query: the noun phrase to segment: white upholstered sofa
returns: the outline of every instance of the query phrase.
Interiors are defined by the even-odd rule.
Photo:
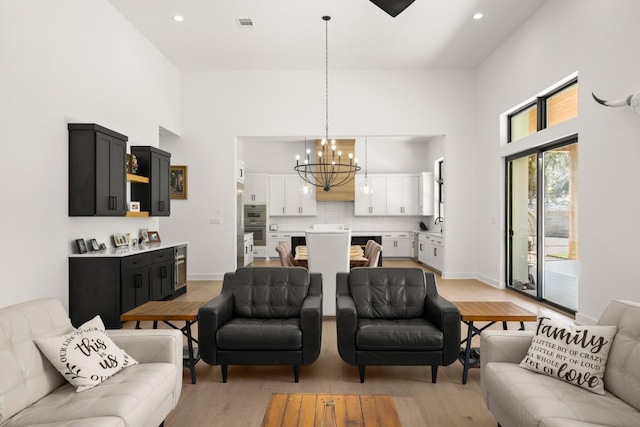
[[[39,299],[0,309],[0,427],[32,426],[78,427],[109,426],[137,427],[148,426],[158,427],[178,402],[182,385],[182,334],[178,331],[165,329],[157,330],[120,330],[108,331],[109,338],[140,363],[122,370],[97,386],[78,393],[49,362],[37,348],[34,339],[63,335],[74,330],[67,314],[59,301],[52,299]]]
[[[511,331],[485,330],[481,336],[481,379],[483,395],[488,408],[502,427],[600,427],[604,426],[631,427],[640,427],[640,304],[624,301],[612,301],[598,320],[598,325],[617,325],[617,330],[607,361],[604,376],[605,395],[600,395],[552,377],[527,370],[518,366],[529,349],[534,331]]]

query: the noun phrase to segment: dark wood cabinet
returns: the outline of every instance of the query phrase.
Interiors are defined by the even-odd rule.
[[[150,300],[161,300],[173,297],[174,285],[174,248],[170,247],[122,257],[114,256],[75,256],[69,258],[69,310],[72,323],[77,327],[99,314],[107,328],[121,328],[120,315]]]
[[[170,162],[171,154],[165,151],[149,146],[131,146],[131,154],[136,156],[138,164],[138,174],[149,177],[149,185],[144,185],[132,184],[131,193],[132,200],[140,201],[142,211],[148,211],[151,216],[170,216],[170,188],[169,184],[170,172]]]
[[[152,265],[150,271],[150,290],[151,300],[162,300],[172,295],[173,294],[174,280],[173,268],[175,264],[174,257],[174,253],[173,249],[167,249],[163,250],[152,252]]]
[[[127,137],[111,130],[95,124],[68,124],[69,138],[69,216],[124,216],[126,212],[126,181],[125,177],[126,147]]]

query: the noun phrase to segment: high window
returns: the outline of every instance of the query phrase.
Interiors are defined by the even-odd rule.
[[[553,90],[538,97],[532,102],[515,111],[507,116],[508,130],[508,143],[512,142],[539,131],[578,116],[578,79],[576,78]]]

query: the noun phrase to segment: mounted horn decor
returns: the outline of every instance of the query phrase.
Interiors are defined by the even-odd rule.
[[[605,106],[612,107],[620,107],[629,106],[634,113],[640,115],[640,92],[629,96],[625,99],[621,99],[609,101],[598,98],[592,91],[592,95],[595,101]]]

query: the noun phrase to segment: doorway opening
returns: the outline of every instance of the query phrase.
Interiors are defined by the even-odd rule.
[[[578,242],[578,139],[576,135],[541,147],[511,156],[506,159],[507,207],[507,287],[571,312],[577,311],[579,265]]]

